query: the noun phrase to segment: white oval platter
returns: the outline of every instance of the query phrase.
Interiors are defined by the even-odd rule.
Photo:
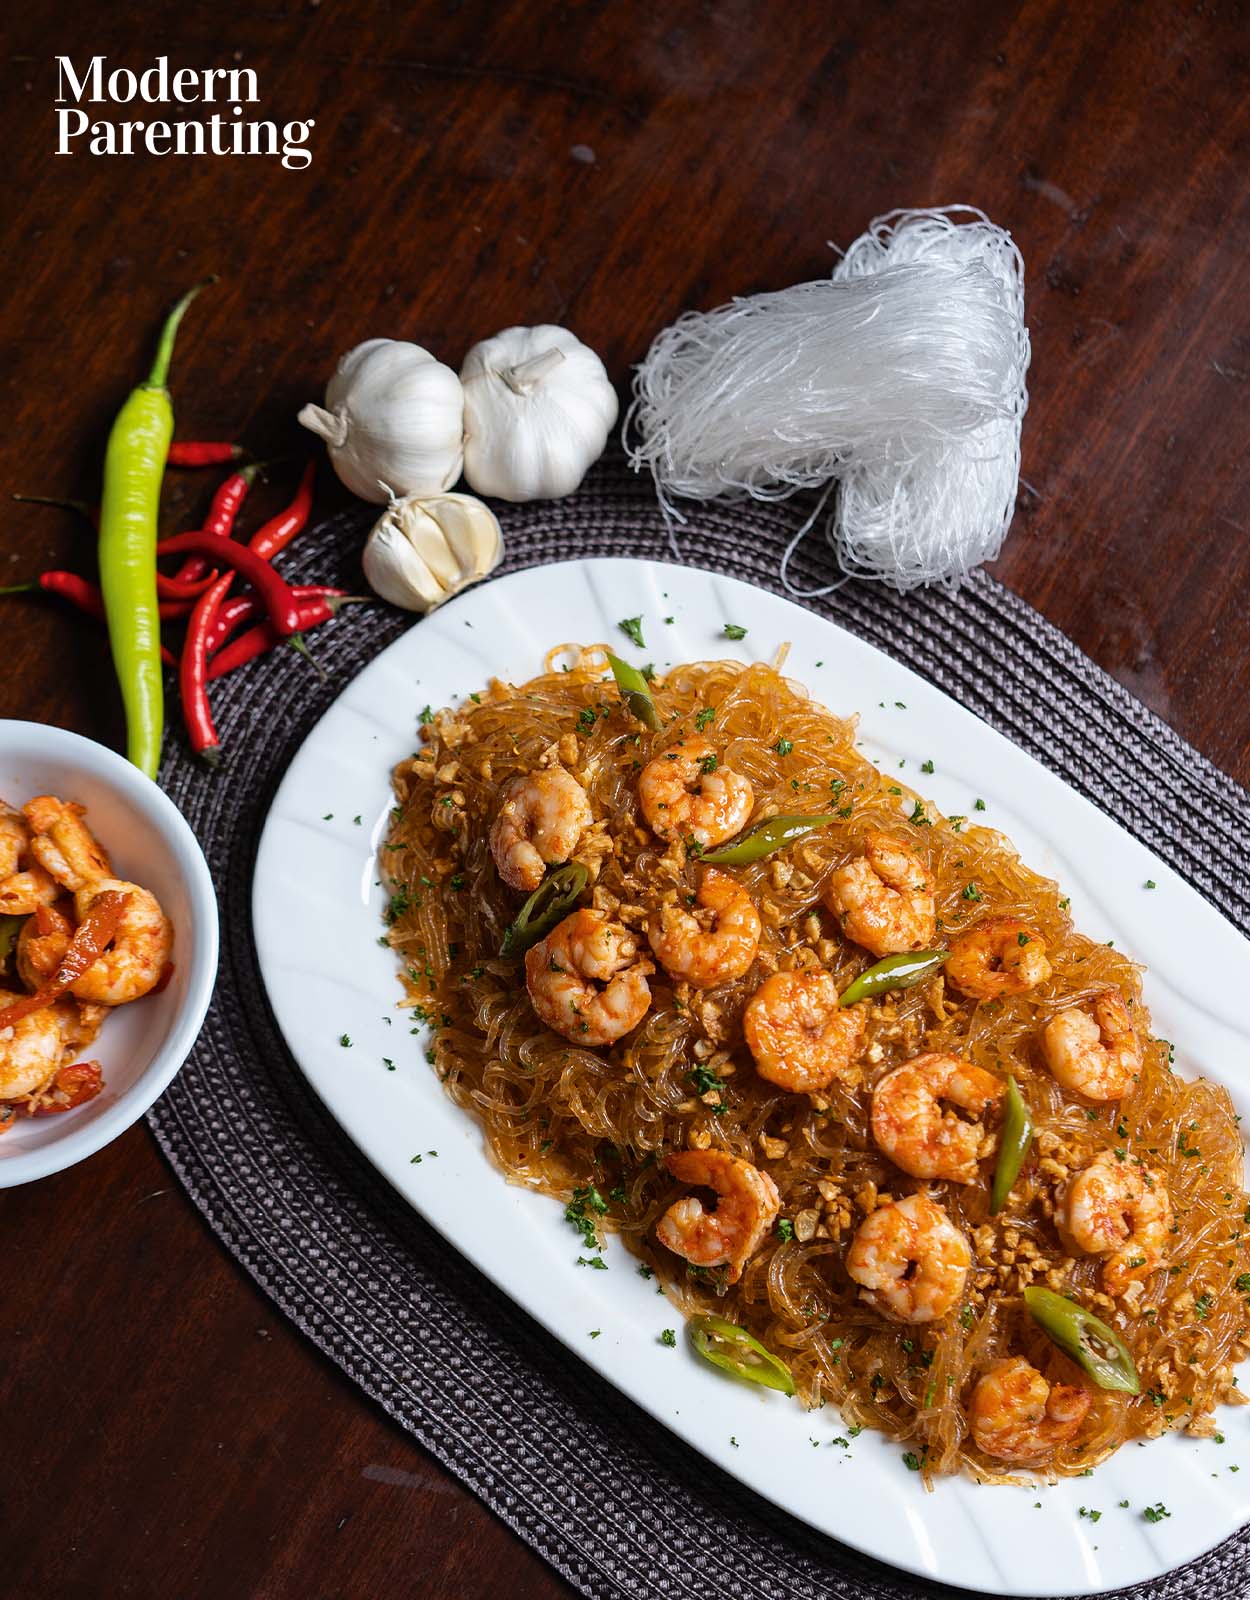
[[[1224,1445],[1177,1435],[1123,1450],[1090,1478],[1020,1490],[945,1480],[927,1495],[895,1445],[866,1431],[842,1447],[838,1416],[726,1381],[679,1342],[671,1349],[658,1336],[680,1317],[641,1277],[619,1241],[609,1241],[606,1273],[577,1267],[578,1241],[555,1201],[509,1186],[487,1159],[477,1126],[444,1096],[397,1002],[395,957],[378,943],[383,903],[374,854],[387,826],[391,766],[417,748],[419,710],[458,702],[496,675],[518,682],[540,671],[545,653],[560,641],[605,642],[639,664],[717,658],[768,659],[788,640],[787,672],[837,713],[860,712],[864,751],[882,766],[896,768],[949,815],[985,802],[984,822],[1008,833],[1030,865],[1063,883],[1079,927],[1126,948],[1149,967],[1145,990],[1158,1030],[1176,1043],[1179,1068],[1220,1078],[1250,1114],[1250,944],[1178,875],[1106,815],[944,693],[848,632],[779,597],[714,573],[640,560],[589,560],[528,569],[476,587],[412,627],[356,676],[306,739],[279,787],[261,839],[253,891],[253,920],[261,971],[281,1031],[307,1080],[360,1149],[416,1209],[560,1342],[725,1471],[817,1530],[908,1572],[1004,1596],[1084,1594],[1154,1578],[1213,1546],[1250,1519],[1250,1410],[1223,1414]],[[648,648],[627,644],[618,620],[641,615]],[[1162,1499],[1171,1515],[1151,1523],[1143,1511]],[[748,627],[741,643],[723,637],[725,622]]]

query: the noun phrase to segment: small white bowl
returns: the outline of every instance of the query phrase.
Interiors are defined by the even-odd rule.
[[[0,1188],[15,1186],[67,1168],[103,1147],[143,1115],[164,1091],[188,1055],[202,1025],[212,993],[218,963],[218,912],[210,872],[198,843],[176,806],[156,785],[115,752],[69,731],[36,723],[0,720],[0,797],[17,807],[38,794],[53,794],[86,806],[88,823],[110,855],[117,876],[151,889],[174,924],[173,977],[165,989],[110,1014],[84,1058],[98,1060],[103,1070],[103,1092],[81,1108],[46,1117],[21,1117],[0,1138]]]

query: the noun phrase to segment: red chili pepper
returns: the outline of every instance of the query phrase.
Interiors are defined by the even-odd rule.
[[[103,1076],[100,1064],[94,1060],[66,1066],[58,1070],[50,1086],[45,1092],[47,1097],[31,1108],[31,1116],[46,1116],[72,1110],[96,1097],[103,1089]]]
[[[207,531],[182,533],[157,544],[157,557],[176,555],[201,555],[211,561],[232,567],[256,589],[275,628],[284,638],[299,629],[298,604],[289,584],[265,561],[239,542],[215,536]]]
[[[270,561],[305,527],[311,511],[315,476],[315,460],[310,459],[306,465],[294,498],[287,507],[259,529],[248,541],[250,550]]]
[[[261,464],[253,463],[229,475],[215,492],[201,531],[215,537],[230,539],[239,510],[256,476],[261,470]],[[200,578],[208,571],[210,563],[198,557],[192,557],[183,563],[175,577],[185,583]]]
[[[233,580],[233,573],[226,573],[196,601],[183,645],[179,671],[179,682],[183,716],[193,752],[215,766],[220,756],[220,748],[207,695],[207,671],[206,638],[219,608]]]
[[[28,1015],[51,1005],[99,959],[113,938],[131,895],[115,890],[105,890],[95,895],[86,916],[76,930],[56,971],[35,993],[20,998],[0,1011],[0,1032],[14,1025]]]
[[[214,681],[281,644],[283,640],[269,623],[262,623],[238,635],[212,658],[208,671],[208,681]],[[299,632],[305,632],[331,619],[348,597],[328,596],[301,602]]]
[[[192,468],[223,464],[239,460],[246,454],[243,447],[235,443],[206,441],[172,441],[169,447],[167,461],[168,466]]]
[[[208,639],[207,650],[211,658],[243,624],[253,620],[262,612],[257,597],[250,592],[226,600],[220,609]],[[323,586],[307,586],[293,585],[291,593],[301,602],[319,598],[346,598],[346,592],[340,589]]]
[[[52,568],[36,580],[0,589],[0,595],[35,592],[40,590],[64,599],[81,611],[101,622],[105,621],[103,600],[99,587],[77,574]],[[187,614],[191,602],[164,602],[159,607],[161,620],[175,620]],[[172,666],[177,664],[172,652],[162,644],[160,657],[165,665]]]
[[[169,577],[158,572],[157,577],[157,585],[158,595],[165,600],[193,601],[210,588],[220,575],[214,570],[198,580],[187,581],[174,577]]]

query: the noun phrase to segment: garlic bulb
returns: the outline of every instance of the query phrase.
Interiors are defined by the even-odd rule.
[[[454,493],[423,498],[414,496],[393,500],[370,534],[363,550],[363,569],[369,585],[380,597],[401,608],[422,613],[428,612],[467,586],[487,575],[499,562],[504,547],[499,523],[488,507],[472,496]]]
[[[393,495],[436,494],[450,487],[461,473],[464,394],[456,374],[419,346],[401,341],[373,339],[356,346],[342,358],[326,390],[325,407],[309,404],[299,412],[298,422],[325,439],[336,472],[347,488],[365,500],[382,503]]]
[[[461,368],[465,410],[464,465],[466,479],[476,492],[511,501],[561,497],[576,490],[589,467],[602,453],[618,412],[617,397],[599,357],[566,329],[551,325],[509,328],[471,348]]]

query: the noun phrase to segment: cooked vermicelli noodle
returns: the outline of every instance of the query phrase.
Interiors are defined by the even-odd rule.
[[[875,1427],[904,1442],[929,1474],[967,1469],[984,1481],[1008,1481],[1017,1468],[983,1453],[971,1435],[967,1408],[976,1381],[998,1358],[1021,1355],[1053,1383],[1081,1384],[1083,1375],[1025,1312],[1023,1289],[1043,1285],[1077,1300],[1120,1333],[1141,1376],[1138,1396],[1086,1385],[1093,1401],[1078,1434],[1034,1464],[1053,1475],[1081,1474],[1124,1443],[1179,1426],[1210,1434],[1215,1404],[1238,1399],[1231,1367],[1246,1354],[1250,1262],[1240,1132],[1226,1091],[1173,1072],[1168,1042],[1154,1038],[1132,958],[1075,930],[1060,886],[1028,870],[1004,836],[970,818],[946,817],[856,750],[854,721],[836,717],[770,666],[714,662],[675,667],[651,685],[663,730],[652,734],[630,714],[607,673],[605,651],[560,647],[542,675],[517,688],[497,683],[425,725],[423,749],[395,771],[396,805],[381,861],[391,891],[388,939],[403,963],[407,1001],[433,1030],[430,1058],[449,1095],[480,1121],[491,1156],[509,1180],[573,1202],[575,1215],[618,1232],[688,1315],[711,1311],[747,1329],[789,1367],[804,1404],[835,1403],[848,1424]],[[488,837],[507,780],[559,766],[583,785],[595,820],[573,853],[591,877],[580,899],[633,932],[645,957],[647,925],[665,905],[692,904],[705,869],[690,841],[658,839],[639,809],[638,776],[650,760],[695,737],[714,746],[718,765],[750,779],[756,819],[780,813],[831,813],[835,819],[756,863],[725,868],[753,898],[762,926],[758,954],[745,976],[701,990],[654,971],[647,1014],[615,1043],[591,1049],[542,1025],[529,998],[522,961],[498,954],[524,897],[500,880]],[[877,829],[901,839],[934,873],[937,945],[993,918],[1018,918],[1043,940],[1052,973],[1034,988],[977,1003],[938,970],[917,985],[864,1003],[864,1034],[851,1081],[795,1095],[762,1078],[743,1040],[742,1012],[768,974],[807,967],[828,970],[841,993],[875,958],[846,937],[821,898],[832,872],[860,855]],[[875,1144],[870,1114],[873,1087],[892,1069],[924,1052],[948,1052],[1019,1086],[1035,1120],[1036,1139],[1001,1214],[989,1216],[992,1148],[970,1184],[909,1178]],[[895,1323],[867,1304],[844,1264],[856,1228],[886,1201],[928,1193],[966,1237],[974,1257],[958,1307],[932,1323]],[[663,1158],[687,1149],[731,1152],[772,1177],[781,1213],[734,1283],[724,1269],[693,1267],[655,1242],[655,1224],[688,1187],[669,1176]],[[1164,1262],[1114,1298],[1104,1293],[1104,1256],[1082,1253],[1059,1225],[1066,1186],[1103,1151],[1133,1170],[1160,1174],[1173,1208]],[[1039,1053],[1039,1032],[1056,1015],[1110,990],[1125,998],[1141,1045],[1141,1065],[1123,1099],[1099,1102],[1060,1087]]]

